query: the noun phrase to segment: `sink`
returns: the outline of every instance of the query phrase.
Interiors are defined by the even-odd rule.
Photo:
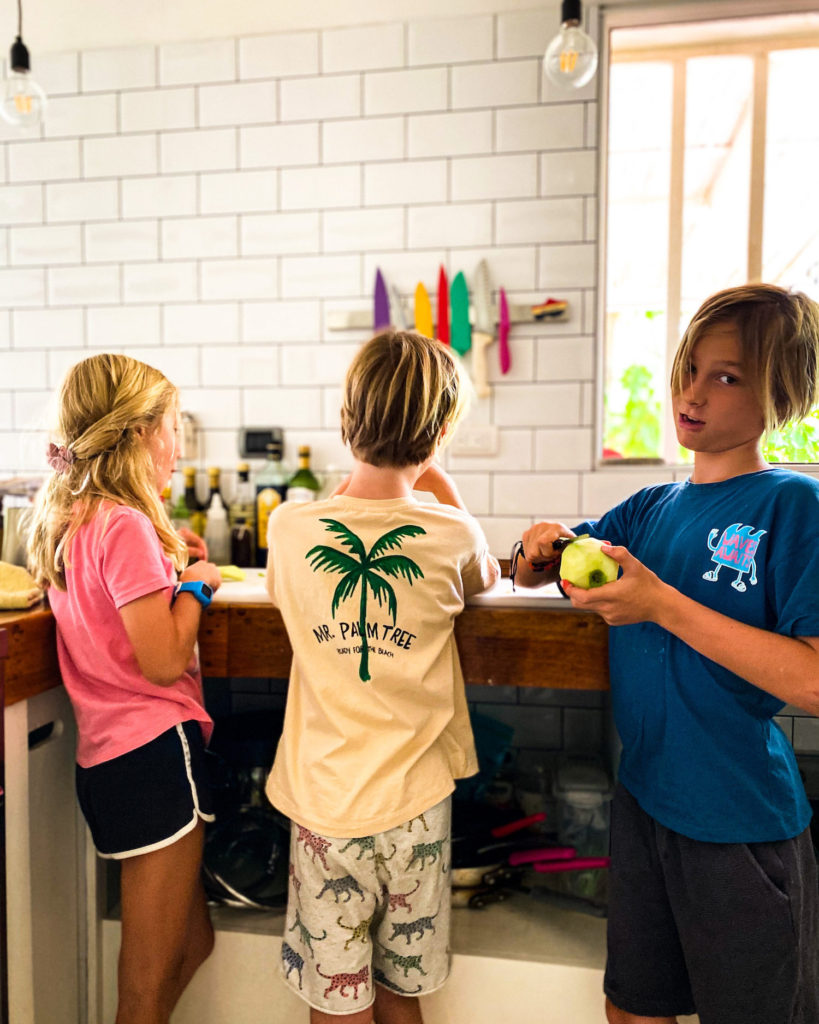
[[[568,601],[561,596],[556,584],[549,584],[537,589],[532,589],[517,587],[513,593],[509,578],[502,578],[489,590],[469,598],[467,604],[471,606],[502,608],[506,607],[547,608],[571,611],[572,607]],[[245,579],[240,581],[224,581],[214,596],[214,602],[249,603],[269,603],[269,597],[265,589],[263,569],[244,568]]]

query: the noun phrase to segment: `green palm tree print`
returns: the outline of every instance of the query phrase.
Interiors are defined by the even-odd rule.
[[[397,602],[393,587],[378,574],[394,578],[403,577],[412,585],[415,579],[422,578],[424,574],[418,565],[406,556],[387,553],[401,548],[403,538],[426,534],[426,530],[416,525],[402,525],[382,535],[367,552],[361,539],[343,524],[333,519],[321,519],[326,529],[337,537],[349,553],[327,545],[316,545],[304,556],[310,561],[313,571],[340,573],[342,577],[334,592],[331,611],[333,618],[342,601],[353,596],[360,582],[358,625],[361,639],[361,653],[358,676],[364,683],[370,680],[368,660],[367,607],[368,589],[381,607],[386,602],[394,626],[396,622]]]

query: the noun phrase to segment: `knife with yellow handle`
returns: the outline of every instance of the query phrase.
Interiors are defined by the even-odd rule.
[[[487,378],[487,362],[486,349],[494,340],[494,322],[492,312],[488,263],[483,258],[477,266],[473,290],[473,300],[475,315],[472,337],[472,358],[473,378],[476,392],[479,397],[488,397],[491,392]]]
[[[414,314],[415,329],[419,333],[430,338],[434,338],[432,314],[430,299],[424,284],[419,282],[416,287],[415,293]]]

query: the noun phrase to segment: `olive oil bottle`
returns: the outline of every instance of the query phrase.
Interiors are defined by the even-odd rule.
[[[184,500],[190,522],[191,529],[200,537],[204,536],[206,517],[204,505],[198,499],[195,487],[196,469],[192,466],[184,466],[183,473],[185,487],[184,494]]]
[[[312,501],[317,499],[321,485],[311,469],[310,464],[311,449],[307,445],[299,447],[298,451],[299,459],[299,467],[288,482],[287,495],[287,501]]]
[[[255,495],[256,529],[256,566],[262,568],[266,566],[268,553],[267,532],[269,518],[274,509],[285,499],[287,492],[287,479],[282,466],[282,444],[275,442],[268,446],[267,459],[263,468],[256,478]]]

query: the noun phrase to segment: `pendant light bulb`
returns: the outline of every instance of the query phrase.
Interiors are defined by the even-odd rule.
[[[562,0],[561,17],[561,29],[547,47],[543,61],[544,72],[549,80],[559,88],[570,89],[579,89],[591,80],[597,68],[598,60],[597,48],[593,40],[579,25],[582,17],[581,0]]]
[[[47,102],[46,93],[31,75],[28,49],[18,34],[11,48],[7,73],[0,92],[0,116],[8,123],[22,130],[31,130],[37,127],[43,119]]]

